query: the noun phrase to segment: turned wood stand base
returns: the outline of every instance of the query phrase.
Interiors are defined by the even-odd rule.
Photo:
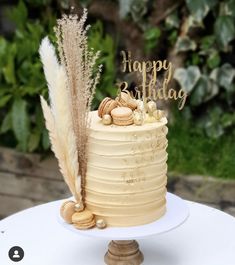
[[[105,255],[104,260],[107,265],[141,265],[144,259],[142,252],[139,250],[139,246],[136,240],[112,240],[109,244],[107,253]]]

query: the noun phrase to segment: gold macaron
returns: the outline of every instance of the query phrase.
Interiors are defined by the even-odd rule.
[[[102,118],[105,105],[108,104],[106,103],[112,99],[108,97],[105,97],[101,102],[98,108],[98,115],[101,119]]]
[[[116,108],[111,111],[111,115],[113,120],[113,124],[121,126],[125,126],[133,124],[133,113],[131,109],[127,107],[120,107]]]
[[[119,106],[125,107],[129,107],[131,110],[135,110],[137,107],[137,101],[133,98],[132,98],[130,94],[125,92],[121,92],[119,97],[116,98],[116,102],[117,101]]]
[[[112,110],[118,106],[118,102],[117,101],[112,99],[108,97],[107,97],[103,99],[99,106],[98,111],[98,115],[101,119],[105,114],[110,114]]]
[[[96,223],[95,220],[95,218],[91,211],[90,211],[86,209],[85,210],[81,212],[77,212],[73,214],[72,218],[72,222],[75,228],[80,229],[88,229],[94,227]]]
[[[71,224],[72,222],[72,217],[75,212],[75,205],[76,203],[72,201],[65,201],[62,205],[60,209],[60,214],[63,219],[68,223]]]

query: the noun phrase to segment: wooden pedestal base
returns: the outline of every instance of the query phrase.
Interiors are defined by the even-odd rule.
[[[141,265],[144,259],[143,255],[139,249],[139,246],[136,240],[114,240],[109,243],[107,254],[106,252],[104,259],[106,264],[109,265]]]

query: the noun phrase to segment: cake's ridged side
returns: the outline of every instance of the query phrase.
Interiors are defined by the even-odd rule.
[[[167,154],[166,150],[167,146],[167,141],[166,136],[167,132],[166,121],[153,124],[149,124],[141,126],[129,126],[122,128],[115,126],[107,129],[100,124],[99,120],[95,118],[95,122],[91,123],[86,181],[86,196],[85,200],[87,208],[93,212],[97,217],[105,220],[109,226],[128,226],[139,225],[149,223],[161,217],[166,212],[166,202],[165,197],[166,193],[167,171]]]

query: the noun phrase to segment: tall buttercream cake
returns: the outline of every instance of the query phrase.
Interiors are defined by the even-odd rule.
[[[133,124],[128,126],[106,125],[103,124],[96,111],[91,112],[91,120],[89,136],[87,174],[86,173],[85,196],[85,200],[86,206],[97,218],[104,219],[108,226],[132,226],[146,224],[156,220],[164,214],[166,210],[166,201],[165,197],[166,193],[167,173],[167,151],[166,153],[167,142],[166,135],[168,130],[166,126],[168,120],[164,117],[157,121],[150,123],[146,123],[140,126]]]

